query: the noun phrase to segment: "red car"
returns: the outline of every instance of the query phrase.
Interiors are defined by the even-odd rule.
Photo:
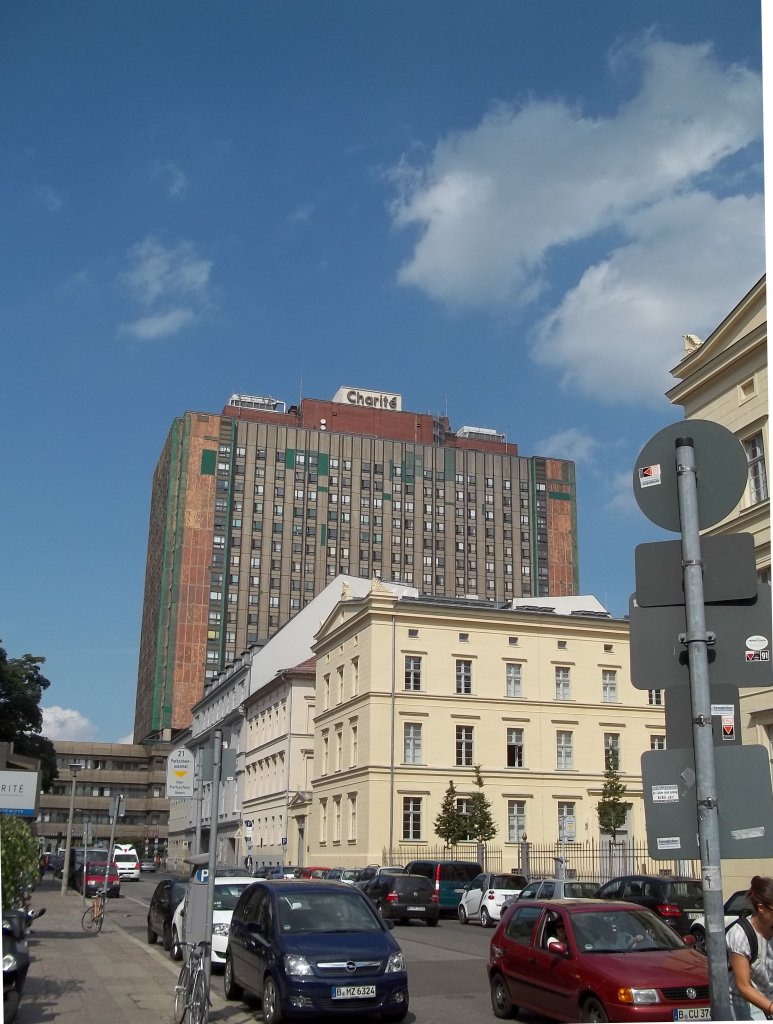
[[[99,863],[86,863],[85,872],[80,864],[74,876],[74,886],[79,892],[84,892],[84,879],[85,881],[85,896],[94,896],[99,891],[106,889],[109,897],[120,897],[120,880],[116,864],[114,862],[109,864]]]
[[[488,970],[493,1012],[500,1019],[515,1016],[519,1010],[565,1022],[653,1022],[710,1020],[708,960],[651,911],[629,903],[580,899],[547,901],[517,901],[505,913],[491,940]]]

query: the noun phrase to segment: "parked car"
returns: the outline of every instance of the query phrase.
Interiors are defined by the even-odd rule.
[[[152,859],[143,859],[140,863],[140,873],[155,873],[157,868],[156,867],[156,862]]]
[[[700,880],[673,876],[628,875],[612,879],[598,888],[594,898],[603,899],[624,900],[649,908],[664,919],[682,936],[689,933],[693,922],[703,915],[703,888]]]
[[[239,896],[250,883],[252,879],[243,875],[229,876],[222,876],[218,874],[215,879],[214,890],[211,961],[212,967],[222,967],[225,963],[225,953],[231,916]],[[173,960],[182,960],[181,942],[191,941],[186,932],[184,919],[186,914],[189,886],[186,890],[185,897],[175,909],[172,922],[172,941],[170,953]],[[189,885],[202,885],[194,882]]]
[[[523,875],[488,872],[482,872],[466,885],[458,903],[457,912],[460,922],[465,925],[470,921],[479,921],[482,927],[489,927],[499,920],[505,900],[509,896],[516,897],[527,880]]]
[[[82,861],[75,870],[72,877],[74,889],[92,898],[98,892],[106,889],[108,897],[120,897],[120,877],[115,863],[98,863],[86,862],[85,867]]]
[[[384,865],[370,864],[363,868],[359,869],[359,877],[356,884],[361,888],[368,881],[382,871],[394,874],[405,871],[405,867],[401,865]]]
[[[439,901],[433,882],[424,875],[414,875],[403,872],[391,873],[381,871],[362,886],[362,891],[371,901],[384,918],[400,923],[407,923],[412,919],[423,920],[428,926],[437,927],[439,916]]]
[[[295,877],[305,879],[315,878],[316,879],[323,879],[331,868],[325,867],[303,866],[295,870]]]
[[[518,895],[506,897],[502,907],[502,914],[514,902],[524,899],[534,899],[539,900],[573,898],[594,898],[598,889],[598,883],[591,881],[572,879],[545,878],[547,879],[534,879],[526,883]]]
[[[459,901],[464,892],[466,885],[483,871],[479,863],[459,860],[414,860],[405,867],[407,873],[424,875],[432,880],[438,893],[440,910],[456,913]]]
[[[113,852],[113,859],[117,865],[120,876],[123,879],[138,881],[140,878],[140,861],[136,850],[131,844],[122,844],[116,843]]]
[[[247,991],[261,1000],[263,1024],[278,1024],[285,1017],[300,1014],[310,1020],[351,1013],[377,1015],[387,1021],[402,1021],[408,1012],[409,1000],[407,972],[403,953],[390,931],[390,923],[382,919],[366,896],[356,888],[334,881],[300,880],[292,881],[255,881],[242,893],[233,914],[228,939],[223,989],[228,1000],[238,999]]]
[[[149,944],[155,944],[160,937],[165,951],[170,951],[172,944],[172,923],[175,910],[183,899],[187,889],[188,881],[184,879],[165,878],[159,881],[151,897],[147,917],[147,940]]]
[[[325,875],[325,879],[330,880],[343,881],[349,884],[355,884],[358,880],[360,876],[360,870],[337,867],[328,870]]]
[[[732,894],[724,903],[724,923],[726,928],[741,915],[751,913],[752,909],[747,898],[747,890],[739,890]],[[705,921],[703,914],[691,923],[690,932],[694,939],[694,946],[700,952],[706,952]]]
[[[493,1014],[501,1018],[513,1017],[521,1011],[566,1022],[644,1022],[710,1019],[708,964],[706,958],[691,948],[663,920],[646,908],[604,900],[531,901],[518,900],[499,924],[491,939],[488,969]]]

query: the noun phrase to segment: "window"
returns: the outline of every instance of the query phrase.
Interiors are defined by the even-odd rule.
[[[349,816],[348,839],[354,842],[357,838],[357,795],[351,795],[348,797],[349,811]]]
[[[358,728],[357,724],[351,724],[350,763],[350,767],[356,767],[358,763]]]
[[[471,811],[469,798],[461,798],[456,800],[456,811],[461,817],[468,821]],[[471,842],[475,840],[475,836],[468,831],[462,838],[462,841]]]
[[[572,746],[573,736],[572,732],[568,731],[558,731],[556,735],[557,737],[557,770],[562,771],[572,770],[573,766],[573,750]]]
[[[403,759],[405,764],[421,764],[422,760],[422,726],[418,723],[404,723],[404,752]]]
[[[615,670],[602,670],[602,702],[607,703],[617,703],[617,679]]]
[[[458,766],[472,766],[473,762],[473,727],[464,725],[456,725],[456,759],[455,764]]]
[[[338,797],[333,799],[334,813],[334,818],[333,841],[340,843],[341,837],[341,804],[340,797]]]
[[[574,841],[576,837],[576,825],[575,806],[574,802],[569,802],[559,801],[558,806],[558,832],[559,842],[563,842]]]
[[[619,734],[613,733],[604,733],[604,765],[606,770],[612,767],[616,769],[620,767],[620,738]]]
[[[525,801],[521,800],[508,800],[507,811],[508,842],[519,842],[523,840],[526,829]]]
[[[507,766],[511,767],[524,768],[523,728],[507,728]]]
[[[326,775],[328,773],[329,759],[329,740],[327,736],[323,738],[323,746],[322,769],[322,775]]]
[[[662,690],[658,689],[648,690],[648,705],[662,705],[663,702],[662,697]]]
[[[421,688],[421,657],[409,655],[405,657],[405,690],[419,691]]]
[[[650,738],[650,750],[666,750],[666,739],[664,735],[652,735]]]
[[[767,478],[762,434],[758,433],[744,442],[748,463],[749,470],[750,502],[754,504],[767,500],[768,496]]]
[[[422,803],[421,798],[415,797],[403,797],[403,821],[402,836],[403,840],[412,840],[416,841],[421,840],[422,836],[421,831],[421,817]]]
[[[472,691],[471,678],[471,661],[463,659],[456,659],[456,693],[461,694],[470,694]]]
[[[508,663],[506,666],[506,697],[518,698],[522,696],[522,666],[518,663]]]
[[[562,666],[555,666],[555,699],[559,701],[567,701],[571,699],[570,694],[570,668]]]

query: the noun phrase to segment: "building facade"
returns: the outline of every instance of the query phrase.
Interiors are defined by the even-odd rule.
[[[64,844],[72,796],[73,776],[75,783],[72,841],[78,846],[82,841],[85,826],[93,842],[109,843],[111,832],[110,806],[114,796],[124,795],[124,814],[116,821],[115,842],[134,842],[141,854],[165,856],[167,843],[169,804],[166,798],[166,761],[170,748],[169,744],[144,745],[100,743],[81,741],[54,741],[58,774],[49,793],[41,793],[35,829],[43,850],[52,851]]]
[[[427,596],[473,596],[495,602],[528,596],[575,595],[579,584],[574,463],[549,458],[520,456],[517,447],[490,428],[464,427],[453,433],[446,417],[403,411],[401,395],[342,387],[331,401],[306,399],[288,409],[277,400],[234,394],[220,415],[189,412],[174,422],[161,456],[153,482],[134,735],[138,743],[171,736],[189,725],[191,708],[202,695],[205,680],[216,678],[243,650],[269,639],[339,574],[379,578],[413,586]]]
[[[378,580],[365,597],[342,600],[321,627],[316,637],[317,676],[314,763],[307,855],[312,863],[356,866],[390,856],[399,864],[441,844],[433,828],[450,780],[456,789],[458,807],[463,813],[475,789],[475,765],[479,765],[503,850],[503,870],[517,866],[521,841],[581,843],[600,839],[596,806],[601,797],[605,770],[614,750],[626,792],[627,815],[620,838],[645,839],[640,759],[642,751],[666,746],[661,692],[635,690],[630,682],[628,623],[610,617],[593,598],[512,603],[496,606],[479,601],[397,596]]]

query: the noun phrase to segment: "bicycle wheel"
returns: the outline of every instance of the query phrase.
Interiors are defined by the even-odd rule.
[[[173,1016],[174,1024],[182,1024],[186,1015],[190,972],[189,964],[186,962],[181,969],[175,989],[173,1012]]]
[[[101,919],[94,916],[94,908],[89,905],[83,913],[81,921],[81,925],[84,931],[91,934],[97,934],[101,928]]]
[[[204,973],[201,969],[196,975],[189,1007],[189,1024],[207,1024],[208,1020],[208,1001]]]

